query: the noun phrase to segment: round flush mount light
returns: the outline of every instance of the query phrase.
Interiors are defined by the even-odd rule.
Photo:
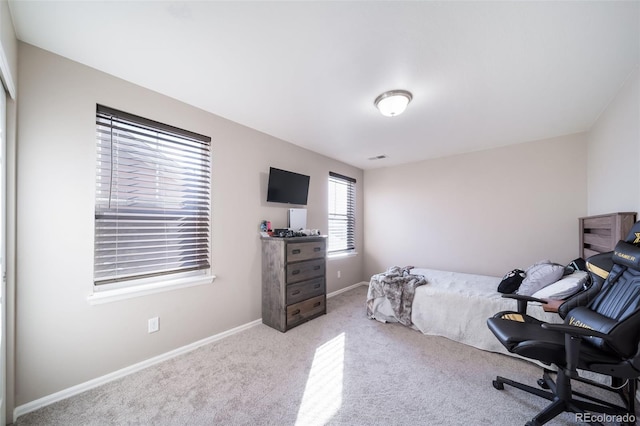
[[[401,114],[405,110],[412,99],[412,95],[409,91],[403,90],[392,90],[383,93],[375,99],[374,104],[384,116],[393,117]]]

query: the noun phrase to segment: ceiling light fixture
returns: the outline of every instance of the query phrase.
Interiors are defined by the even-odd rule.
[[[382,93],[375,99],[374,104],[384,116],[393,117],[402,113],[412,99],[412,95],[409,91],[403,90],[393,90]]]

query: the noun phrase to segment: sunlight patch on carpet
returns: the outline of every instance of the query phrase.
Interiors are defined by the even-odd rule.
[[[338,412],[342,404],[343,374],[345,339],[346,334],[342,333],[316,349],[313,361],[296,421],[296,425],[324,425]]]

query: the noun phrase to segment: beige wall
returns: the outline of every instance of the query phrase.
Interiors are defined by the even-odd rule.
[[[402,166],[365,171],[365,274],[369,276],[394,265],[410,265],[439,269],[501,276],[514,267],[525,268],[538,260],[547,259],[565,264],[578,256],[578,218],[586,213],[586,137],[583,133],[564,137],[526,143],[490,150],[414,163]]]
[[[358,203],[362,203],[362,171],[234,123],[26,44],[19,46],[18,166],[17,333],[16,405],[20,405],[258,319],[261,315],[261,263],[258,230],[260,221],[267,218],[277,227],[286,226],[287,206],[266,202],[266,184],[269,165],[311,175],[307,226],[327,231],[327,180],[329,170],[357,178]],[[100,305],[91,305],[86,301],[92,287],[93,207],[95,172],[95,103],[102,104],[209,136],[213,139],[213,268],[217,278],[213,284],[171,291]],[[334,291],[362,281],[362,255],[328,262],[328,292]],[[147,334],[147,318],[160,316],[160,333]],[[358,229],[358,250],[362,254],[362,229]],[[336,269],[341,269],[341,280],[337,279]]]
[[[621,211],[640,212],[640,70],[636,67],[614,98],[603,112],[588,134],[588,214],[593,215]]]

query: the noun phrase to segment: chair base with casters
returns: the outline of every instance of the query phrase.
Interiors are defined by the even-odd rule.
[[[569,381],[564,370],[556,372],[544,368],[543,377],[537,381],[539,388],[534,387],[499,376],[492,382],[494,389],[504,390],[504,385],[508,385],[548,400],[553,402],[530,421],[525,424],[529,426],[536,426],[544,424],[563,412],[570,412],[584,415],[583,420],[589,419],[585,413],[600,413],[610,415],[622,420],[622,424],[635,425],[635,395],[637,387],[635,379],[626,381],[619,387],[609,386],[581,377],[574,377]],[[571,381],[578,381],[617,394],[620,398],[623,405],[618,405],[602,399],[573,390],[571,386]],[[552,374],[557,374],[557,378],[554,382]]]

